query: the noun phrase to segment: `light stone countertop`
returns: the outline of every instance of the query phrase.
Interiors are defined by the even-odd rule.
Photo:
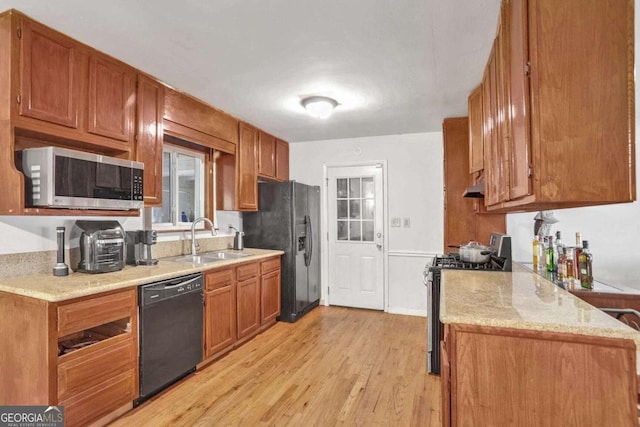
[[[522,266],[514,264],[513,272],[464,271],[443,269],[441,279],[440,320],[446,324],[463,324],[567,333],[583,335],[630,339],[636,342],[636,348],[640,350],[640,332],[619,321]],[[640,365],[640,356],[636,362]]]
[[[0,279],[0,292],[15,294],[53,302],[58,302],[86,296],[140,285],[196,272],[211,270],[279,255],[283,255],[284,251],[246,248],[243,252],[249,256],[228,260],[223,260],[203,265],[169,261],[160,259],[156,266],[127,266],[122,270],[116,272],[93,274],[70,272],[70,276],[56,277],[52,275],[37,275],[4,279]]]

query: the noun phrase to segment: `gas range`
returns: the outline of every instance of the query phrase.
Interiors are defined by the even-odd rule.
[[[428,372],[434,374],[440,374],[440,356],[439,347],[443,332],[443,328],[439,318],[440,310],[440,286],[442,270],[497,271],[512,272],[512,260],[511,237],[497,233],[492,233],[489,244],[491,251],[490,261],[483,263],[474,263],[462,261],[458,253],[435,256],[431,263],[426,265],[424,271],[424,282],[427,287],[428,300],[427,305],[427,340],[428,344],[427,365]]]

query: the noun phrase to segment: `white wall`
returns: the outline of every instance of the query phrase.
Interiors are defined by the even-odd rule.
[[[75,221],[79,219],[92,220],[118,220],[125,230],[134,230],[143,228],[142,217],[92,217],[50,216],[0,216],[0,255],[7,254],[56,250],[57,246],[56,235],[56,226],[66,226],[66,234],[67,246],[69,246],[69,237]],[[216,211],[219,230],[219,235],[233,235],[227,226],[231,224],[240,230],[242,226],[241,213],[233,211]],[[187,233],[163,233],[158,237],[158,241],[178,240],[184,238],[190,238]],[[208,232],[201,232],[198,234],[208,235]]]
[[[296,143],[290,144],[290,178],[303,183],[322,186],[323,165],[337,163],[387,160],[388,198],[388,240],[389,266],[388,270],[389,284],[387,306],[390,312],[426,315],[426,291],[421,278],[422,271],[428,260],[427,254],[440,253],[443,242],[443,167],[442,134],[438,132],[357,138]],[[389,222],[392,217],[410,218],[411,228],[391,228]],[[328,283],[323,275],[322,298],[324,300]]]

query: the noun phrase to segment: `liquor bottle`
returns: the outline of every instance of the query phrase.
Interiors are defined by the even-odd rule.
[[[538,236],[535,236],[532,243],[533,268],[534,271],[537,272],[539,268],[540,262],[540,242]]]
[[[567,282],[573,284],[575,277],[574,270],[575,272],[575,262],[573,254],[573,250],[567,250],[566,253],[566,275],[567,273],[566,280]]]
[[[555,245],[556,249],[555,254],[558,258],[562,253],[562,249],[564,246],[561,239],[561,232],[559,231],[556,232]]]
[[[546,249],[546,268],[548,272],[554,272],[556,269],[554,253],[553,237],[552,236],[548,236],[548,245]]]
[[[546,270],[547,258],[548,237],[544,235],[541,245],[540,249],[541,253],[541,260],[540,258],[541,264],[540,269],[542,270]]]
[[[574,249],[573,260],[574,258],[574,278],[579,279],[580,275],[579,268],[579,257],[582,250],[582,237],[580,232],[576,232],[576,246]]]
[[[581,253],[579,257],[580,283],[581,287],[587,289],[593,289],[592,257],[592,254],[590,253],[588,241],[584,240],[582,243],[582,249]]]
[[[561,246],[560,250],[560,254],[557,259],[557,277],[559,281],[564,282],[568,276],[567,271],[567,248]]]

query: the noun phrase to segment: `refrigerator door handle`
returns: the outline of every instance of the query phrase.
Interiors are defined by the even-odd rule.
[[[305,215],[305,229],[306,233],[305,246],[305,266],[309,266],[311,262],[311,259],[313,251],[313,236],[311,224],[311,220],[309,215]]]

